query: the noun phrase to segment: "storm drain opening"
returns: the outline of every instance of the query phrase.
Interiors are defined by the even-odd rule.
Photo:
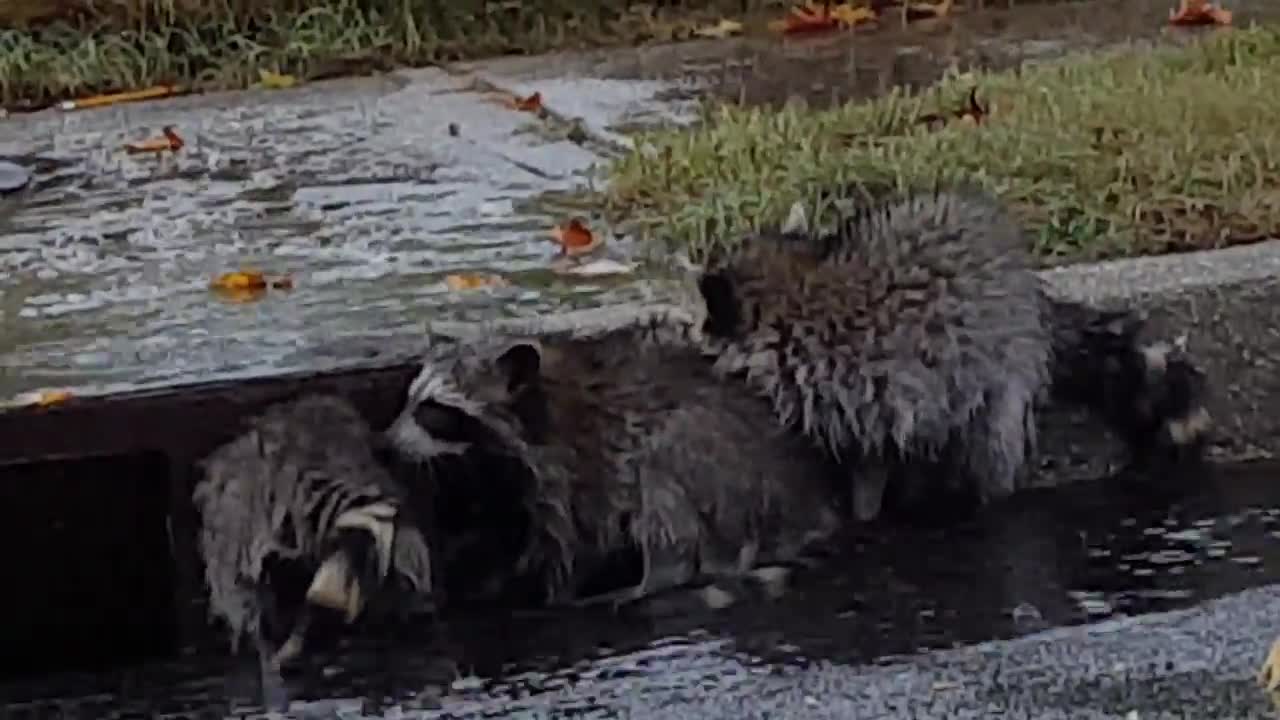
[[[170,506],[169,462],[162,453],[149,452],[126,455],[53,460],[0,466],[0,529],[4,592],[0,593],[0,678],[61,671],[94,670],[166,656],[176,651],[177,641],[173,566],[168,525]]]

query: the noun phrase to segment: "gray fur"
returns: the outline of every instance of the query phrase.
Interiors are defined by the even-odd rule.
[[[202,462],[205,474],[192,495],[203,522],[198,541],[209,589],[211,612],[228,623],[234,650],[245,635],[254,640],[261,655],[277,649],[282,657],[301,651],[307,608],[284,608],[300,614],[284,647],[273,648],[266,635],[282,593],[269,569],[274,561],[295,562],[314,575],[323,567],[346,569],[357,558],[346,557],[336,535],[343,529],[368,532],[371,538],[390,538],[390,546],[374,544],[377,581],[396,580],[411,592],[425,597],[431,592],[431,561],[423,534],[403,512],[404,499],[394,480],[375,458],[374,447],[379,438],[345,400],[327,396],[308,396],[272,407],[250,421],[248,431],[214,451]],[[344,577],[345,598],[356,615],[379,587],[361,587],[361,575]]]
[[[534,529],[520,567],[542,578],[551,603],[577,602],[579,585],[608,555],[630,548],[639,550],[646,566],[642,583],[615,597],[632,600],[707,578],[745,578],[762,565],[795,562],[808,547],[834,533],[839,524],[831,465],[805,441],[776,426],[767,403],[718,378],[678,324],[657,321],[585,337],[568,335],[475,340],[433,354],[411,387],[407,406],[388,434],[403,453],[434,463],[469,449],[440,441],[414,417],[424,400],[442,403],[480,421],[492,434],[490,450],[519,458],[533,484],[528,501]]]
[[[699,283],[707,306],[705,342],[720,375],[744,377],[747,384],[772,402],[778,421],[801,432],[856,471],[854,511],[865,520],[877,514],[882,491],[897,477],[907,495],[940,486],[971,493],[980,503],[1007,495],[1023,482],[1036,445],[1035,406],[1059,376],[1085,375],[1081,368],[1056,365],[1059,354],[1100,360],[1088,369],[1097,377],[1108,377],[1151,356],[1149,350],[1133,345],[1136,325],[1125,320],[1113,335],[1079,325],[1106,315],[1076,305],[1077,316],[1059,320],[1066,303],[1050,301],[1033,269],[1024,232],[994,199],[969,189],[910,195],[869,207],[844,220],[834,234],[818,238],[778,231],[753,237],[709,263]],[[1177,420],[1204,413],[1198,398],[1182,394],[1165,408],[1171,437]],[[1150,364],[1135,382],[1148,384],[1153,398],[1171,382],[1162,368]],[[1199,388],[1195,369],[1179,359],[1189,393]],[[1100,345],[1092,355],[1081,351],[1081,343]],[[803,218],[792,218],[791,229],[805,229]]]

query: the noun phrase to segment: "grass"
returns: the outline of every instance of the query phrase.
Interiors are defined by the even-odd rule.
[[[643,137],[638,150],[615,163],[603,199],[613,217],[624,217],[644,235],[660,238],[702,260],[706,250],[762,225],[781,221],[794,201],[803,201],[825,223],[833,217],[829,189],[848,186],[868,196],[953,182],[978,184],[1003,199],[1033,232],[1035,253],[1046,264],[1214,247],[1280,236],[1280,32],[1280,28],[1256,27],[1215,34],[1185,46],[1075,57],[1016,71],[948,77],[938,85],[914,96],[902,92],[825,111],[718,106],[693,130],[664,130]],[[972,86],[989,112],[982,124],[953,122],[935,131],[916,123],[921,114],[962,109]]]
[[[206,90],[244,87],[258,80],[261,69],[309,78],[346,74],[368,69],[519,53],[679,39],[690,36],[696,28],[716,21],[725,13],[738,14],[783,6],[781,0],[689,0],[646,4],[621,0],[288,0],[0,0],[0,95],[0,104],[10,109],[38,108],[57,100],[165,84],[178,84]]]

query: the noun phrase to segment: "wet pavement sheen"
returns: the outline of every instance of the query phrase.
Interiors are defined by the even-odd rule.
[[[1176,717],[1197,718],[1264,717],[1268,702],[1252,678],[1280,626],[1280,583],[1280,466],[1259,465],[1212,472],[1199,486],[1155,488],[1137,479],[1114,479],[1028,493],[980,518],[946,527],[867,527],[845,554],[846,563],[798,579],[794,591],[778,601],[751,599],[724,614],[690,613],[644,619],[585,614],[532,618],[473,615],[445,620],[448,652],[432,646],[398,649],[406,691],[448,686],[435,709],[402,699],[376,713],[364,712],[361,698],[380,682],[379,654],[367,648],[320,656],[321,678],[303,679],[293,712],[301,717],[450,718],[765,718],[1012,717],[1133,718]],[[167,717],[253,716],[252,660],[202,656],[176,662],[94,676],[64,675],[0,687],[11,717]],[[461,679],[442,669],[442,660],[456,665]]]

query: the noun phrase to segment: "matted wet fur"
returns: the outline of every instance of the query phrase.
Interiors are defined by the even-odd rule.
[[[204,476],[192,494],[202,521],[198,546],[204,562],[212,613],[227,622],[234,650],[245,635],[255,643],[261,665],[264,691],[270,706],[285,702],[280,666],[299,655],[315,610],[336,611],[347,624],[355,621],[384,590],[393,589],[418,607],[429,608],[432,587],[431,560],[424,536],[405,509],[405,494],[374,453],[380,439],[351,405],[339,397],[312,395],[273,406],[249,421],[246,432],[213,452],[203,462]]]
[[[466,560],[473,571],[487,564],[491,591],[518,586],[521,578],[536,580],[537,602],[581,605],[607,599],[617,605],[679,587],[703,586],[705,603],[716,607],[733,601],[723,588],[739,579],[783,581],[786,568],[837,530],[844,512],[836,505],[842,478],[821,452],[775,423],[768,403],[732,383],[718,379],[695,345],[677,340],[681,332],[657,321],[586,337],[495,338],[438,346],[410,388],[408,403],[387,434],[401,452],[428,465],[440,489],[464,485],[467,490],[439,503],[441,517],[451,515],[450,502],[468,506],[490,533],[519,526],[519,536],[506,535],[506,573],[500,552]],[[600,576],[630,556],[642,567],[637,582],[616,592],[593,595]],[[487,505],[494,518],[524,517],[524,524],[479,518]],[[467,471],[483,462],[491,473]]]
[[[1035,403],[1049,394],[1093,408],[1143,460],[1196,457],[1209,427],[1203,374],[1169,344],[1142,344],[1143,320],[1127,310],[1109,311],[1050,297],[1032,267],[1028,238],[994,198],[965,188],[899,197],[866,206],[844,218],[832,234],[810,233],[802,216],[789,220],[790,227],[753,236],[709,262],[698,283],[707,308],[703,338],[721,375],[738,377],[771,402],[779,422],[808,436],[853,470],[854,510],[861,520],[877,516],[884,502],[964,498],[980,504],[1010,493],[1025,480],[1035,449]]]

